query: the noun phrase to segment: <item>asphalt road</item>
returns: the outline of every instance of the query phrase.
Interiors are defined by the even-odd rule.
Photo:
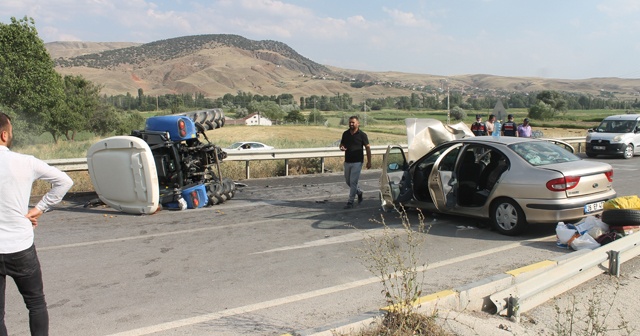
[[[401,223],[397,215],[380,212],[377,192],[379,171],[368,171],[363,173],[364,203],[352,210],[343,210],[348,191],[341,174],[248,180],[232,201],[213,207],[183,211],[163,211],[147,216],[127,215],[106,207],[84,208],[84,203],[93,195],[71,195],[61,207],[43,216],[36,231],[36,244],[43,268],[52,335],[277,335],[344,323],[384,305],[379,280],[363,266],[361,249],[364,234],[379,235],[381,214],[388,225],[396,228]],[[426,266],[424,292],[436,292],[570,252],[555,247],[555,225],[537,226],[520,237],[507,237],[485,228],[474,219],[426,214],[426,222],[431,228],[420,256]],[[10,335],[28,335],[27,311],[12,282],[8,280],[5,318]],[[637,194],[638,157],[631,160],[601,159],[614,165],[614,187],[620,195]],[[417,225],[416,211],[409,211],[409,219]]]

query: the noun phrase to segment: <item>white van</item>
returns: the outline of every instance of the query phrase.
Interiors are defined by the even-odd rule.
[[[640,154],[640,114],[627,114],[623,115],[617,115],[606,117],[599,126],[589,131],[586,140],[586,155],[589,157],[595,157],[599,155],[619,155],[626,159],[630,159],[636,154]]]

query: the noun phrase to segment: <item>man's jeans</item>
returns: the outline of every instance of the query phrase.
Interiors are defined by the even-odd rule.
[[[353,203],[356,195],[362,192],[358,187],[358,183],[363,164],[363,162],[358,162],[350,163],[344,162],[344,173],[346,184],[350,187],[350,191],[348,201],[348,203]]]
[[[1,315],[0,326],[0,336],[4,336],[8,335],[4,321],[5,307],[6,276],[12,277],[17,287],[21,294],[29,312],[29,322],[31,335],[48,335],[49,321],[48,313],[43,290],[42,273],[34,244],[31,247],[23,251],[9,254],[0,254],[0,311]]]

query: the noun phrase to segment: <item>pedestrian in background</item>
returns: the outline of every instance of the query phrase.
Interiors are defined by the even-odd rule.
[[[475,136],[482,136],[487,135],[487,131],[486,126],[484,122],[482,122],[482,116],[478,114],[477,116],[476,114],[476,120],[471,126],[471,130]]]
[[[518,136],[517,131],[517,125],[513,120],[513,115],[509,113],[508,117],[508,121],[504,122],[502,126],[502,135],[507,136],[512,136],[516,137]]]
[[[371,153],[370,146],[367,134],[359,129],[359,120],[357,116],[351,116],[349,119],[349,129],[344,132],[342,136],[339,148],[345,152],[344,173],[346,183],[350,188],[348,200],[345,209],[353,208],[353,205],[356,195],[358,199],[358,203],[361,203],[363,199],[363,191],[359,188],[358,183],[364,160],[363,147],[366,152],[367,161],[366,166],[367,170],[371,168]]]
[[[531,137],[532,133],[532,130],[530,125],[529,124],[529,119],[524,117],[523,124],[519,125],[517,129],[518,135],[520,137]]]
[[[495,122],[496,118],[494,114],[490,114],[487,122],[485,123],[486,127],[486,131],[487,135],[492,135],[495,129]]]
[[[12,277],[29,311],[29,324],[31,335],[48,335],[49,325],[49,317],[43,288],[42,273],[34,242],[34,230],[38,224],[38,218],[53,206],[60,202],[73,183],[67,174],[32,156],[15,153],[10,150],[13,138],[13,131],[10,116],[0,111],[0,196],[0,255],[0,312],[2,316],[0,323],[0,335],[8,335],[4,321],[6,276]],[[32,185],[35,180],[43,180],[52,184],[52,187],[33,208],[29,209],[29,202]]]

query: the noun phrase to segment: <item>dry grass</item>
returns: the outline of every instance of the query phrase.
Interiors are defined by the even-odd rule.
[[[333,146],[335,141],[339,140],[342,133],[346,128],[335,128],[319,126],[227,126],[222,128],[206,132],[210,141],[222,147],[226,147],[237,141],[255,141],[262,142],[277,148],[304,148]],[[17,152],[33,155],[45,160],[52,159],[85,157],[89,147],[100,139],[96,138],[88,141],[78,141],[72,142],[62,141],[57,144],[42,144],[17,148]],[[250,163],[250,178],[261,178],[285,175],[285,165],[283,160],[267,160]],[[294,175],[320,173],[321,164],[319,159],[302,159],[300,160],[290,160],[288,175]],[[233,161],[222,162],[221,170],[223,177],[227,177],[237,180],[245,179],[245,162]],[[371,145],[382,145],[402,143],[406,142],[406,136],[368,132]],[[69,174],[75,182],[71,192],[79,192],[94,191],[87,172],[75,172]],[[325,171],[342,171],[343,160],[339,158],[326,158],[325,163]],[[49,188],[49,184],[42,182],[36,182],[32,191],[32,195],[43,195]],[[373,157],[372,164],[374,169],[381,167],[381,157]]]

